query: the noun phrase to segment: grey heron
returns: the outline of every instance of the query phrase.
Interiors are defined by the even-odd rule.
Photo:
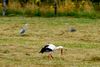
[[[71,32],[76,32],[76,29],[74,27],[70,27],[68,31]]]
[[[25,31],[26,32],[28,24],[27,23],[21,28],[19,33],[21,34],[19,35],[24,35]]]

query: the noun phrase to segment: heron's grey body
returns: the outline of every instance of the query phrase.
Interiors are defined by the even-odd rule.
[[[21,28],[20,33],[20,35],[24,35],[25,31],[26,33],[27,24],[26,24]]]
[[[23,35],[24,34],[26,30],[23,28],[20,30],[20,35]]]
[[[69,32],[75,32],[77,30],[75,28],[71,27],[69,28]]]

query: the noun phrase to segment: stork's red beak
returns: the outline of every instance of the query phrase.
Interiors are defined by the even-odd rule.
[[[63,49],[61,49],[61,55],[63,55]]]

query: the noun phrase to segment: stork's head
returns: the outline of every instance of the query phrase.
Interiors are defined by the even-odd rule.
[[[56,47],[56,49],[60,49],[61,51],[61,55],[63,55],[63,46],[60,46]]]

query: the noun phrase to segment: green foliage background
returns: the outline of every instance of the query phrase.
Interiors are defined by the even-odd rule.
[[[96,18],[100,18],[100,14],[99,16],[100,12],[99,13],[100,9],[100,5],[98,5],[95,3],[93,3],[89,0],[79,0],[81,1],[73,0],[9,0],[9,5],[8,3],[7,9],[6,16],[40,16],[47,17],[62,16],[66,16],[77,17]],[[54,3],[58,4],[57,5],[57,13],[55,16],[54,12],[55,8],[54,10]],[[0,5],[0,16],[2,16],[2,10],[3,6],[2,8],[2,2]]]

